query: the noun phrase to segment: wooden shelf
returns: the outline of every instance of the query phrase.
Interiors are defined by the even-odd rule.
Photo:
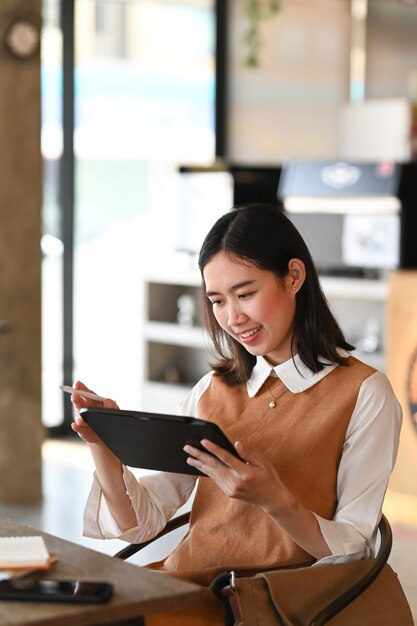
[[[182,326],[179,324],[151,321],[146,321],[144,328],[144,336],[147,341],[152,341],[156,343],[160,343],[204,349],[208,346],[208,338],[201,327],[194,327]]]
[[[377,301],[385,302],[388,290],[386,280],[354,279],[355,278],[334,277],[320,276],[320,283],[325,294],[328,298],[340,298]]]
[[[143,409],[148,411],[166,413],[170,414],[175,413],[180,402],[184,400],[192,386],[182,385],[178,385],[167,383],[151,381],[147,381],[144,386],[142,402]]]

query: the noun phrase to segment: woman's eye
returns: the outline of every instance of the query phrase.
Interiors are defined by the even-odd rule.
[[[222,302],[219,300],[210,300],[210,302],[212,306],[220,304]]]
[[[253,292],[247,292],[249,293],[243,293],[238,295],[239,299],[246,299],[251,296]]]

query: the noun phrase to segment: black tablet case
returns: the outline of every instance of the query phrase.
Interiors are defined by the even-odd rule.
[[[199,441],[205,438],[211,440],[238,457],[237,453],[229,440],[217,425],[211,422],[186,416],[100,408],[81,409],[80,413],[83,418],[102,440],[125,465],[138,468],[188,474],[203,475],[199,470],[187,464],[187,455],[182,447],[187,444],[203,449]]]

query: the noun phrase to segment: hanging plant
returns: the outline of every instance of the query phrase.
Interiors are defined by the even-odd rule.
[[[246,0],[245,11],[245,15],[247,23],[247,27],[243,37],[243,41],[245,48],[245,58],[244,63],[247,68],[257,68],[260,63],[260,51],[262,44],[262,40],[260,32],[262,22],[278,14],[280,10],[280,0]]]

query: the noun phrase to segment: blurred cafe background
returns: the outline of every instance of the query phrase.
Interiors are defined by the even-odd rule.
[[[279,200],[311,246],[325,294],[359,357],[387,373],[405,411],[399,456],[384,508],[394,530],[393,561],[417,616],[417,600],[412,565],[417,549],[417,6],[416,0],[2,0],[0,4],[0,365],[2,370],[0,401],[0,513],[81,543],[82,510],[92,471],[84,447],[71,433],[72,408],[59,386],[80,379],[101,394],[115,398],[122,408],[175,412],[178,401],[208,367],[209,347],[201,326],[196,255],[204,235],[216,218],[238,202]],[[95,549],[115,551],[114,546],[94,544]],[[71,507],[61,493],[72,489]]]

